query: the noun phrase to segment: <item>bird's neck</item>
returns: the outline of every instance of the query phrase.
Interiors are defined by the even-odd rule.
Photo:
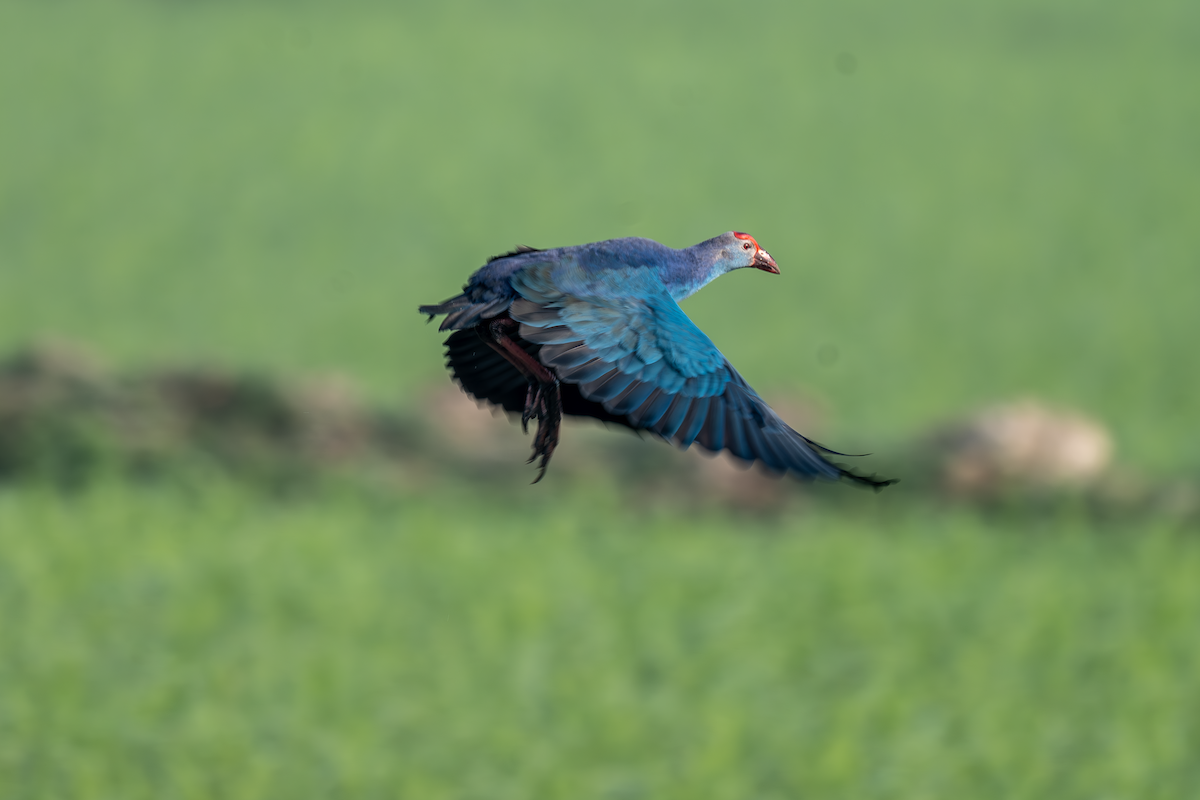
[[[679,302],[697,292],[710,282],[725,272],[715,260],[704,253],[696,253],[689,248],[679,251],[681,256],[660,269],[660,277],[674,300]]]

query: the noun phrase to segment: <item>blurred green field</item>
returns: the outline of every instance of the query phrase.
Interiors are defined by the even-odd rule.
[[[781,264],[782,276],[732,274],[687,302],[686,309],[759,390],[795,392],[821,410],[816,439],[882,454],[924,426],[979,404],[1028,394],[1088,411],[1113,428],[1121,461],[1150,476],[1200,472],[1196,301],[1200,294],[1200,5],[1184,2],[918,2],[607,4],[0,0],[0,351],[43,335],[80,340],[125,366],[205,360],[273,373],[339,372],[364,385],[374,400],[407,407],[443,376],[439,336],[414,309],[450,295],[487,256],[520,242],[544,247],[636,234],[681,247],[732,228],[752,232]],[[631,503],[614,484],[536,486],[465,497],[457,484],[411,487],[390,498],[329,486],[290,503],[222,480],[136,486],[109,479],[70,493],[32,482],[0,489],[0,797],[794,798],[1178,798],[1199,794],[1200,553],[1167,522],[1114,523],[1101,531],[1071,513],[1007,522],[876,496],[770,520]]]
[[[438,495],[375,503],[333,494],[276,505],[232,486],[210,486],[201,494],[104,485],[70,500],[48,490],[0,494],[0,650],[0,769],[5,797],[240,798],[730,798],[1183,798],[1200,789],[1197,611],[1200,606],[1200,542],[1161,529],[1104,539],[1068,523],[1018,537],[965,516],[893,517],[886,537],[870,519],[812,517],[778,527],[745,522],[734,535],[725,520],[636,517],[609,499],[577,493],[568,509],[523,499],[499,517],[483,502]]]

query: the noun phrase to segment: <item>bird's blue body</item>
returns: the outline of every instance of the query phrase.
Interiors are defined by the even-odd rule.
[[[821,448],[788,427],[746,383],[705,334],[686,315],[677,303],[733,269],[752,267],[779,274],[774,261],[749,235],[730,232],[685,249],[674,249],[648,239],[627,238],[546,250],[523,249],[495,258],[471,275],[461,294],[439,305],[421,307],[423,314],[447,314],[440,328],[458,331],[448,341],[451,367],[467,392],[513,411],[520,409],[519,390],[527,384],[523,419],[552,420],[548,434],[540,430],[534,449],[545,467],[557,441],[557,419],[562,413],[587,415],[650,431],[685,448],[694,442],[716,452],[725,449],[744,461],[757,461],[776,474],[788,472],[802,478],[851,479],[877,487],[886,483],[854,475],[820,456]]]
[[[513,275],[537,264],[554,263],[562,280],[597,280],[610,282],[603,290],[617,297],[628,293],[619,286],[620,274],[645,273],[641,281],[657,281],[678,302],[695,293],[705,285],[728,270],[725,262],[718,259],[719,249],[706,247],[713,239],[690,248],[674,249],[649,239],[629,237],[582,245],[527,252],[493,260],[472,274],[463,291],[476,302],[485,302],[505,297],[515,299],[517,293],[511,282]]]

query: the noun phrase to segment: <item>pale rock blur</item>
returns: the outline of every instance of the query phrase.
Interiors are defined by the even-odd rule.
[[[1112,437],[1102,424],[1076,411],[1051,408],[1032,399],[987,407],[964,419],[942,427],[929,438],[940,482],[947,491],[959,496],[983,497],[1008,488],[1057,490],[1088,487],[1095,483],[1111,465],[1113,451]]]

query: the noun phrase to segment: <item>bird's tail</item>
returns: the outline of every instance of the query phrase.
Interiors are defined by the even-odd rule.
[[[427,315],[430,321],[435,317],[440,315],[453,313],[472,305],[470,299],[464,294],[460,294],[445,301],[439,304],[422,305],[418,307],[419,313]]]
[[[438,330],[459,330],[473,327],[483,319],[494,317],[506,310],[512,303],[512,298],[500,298],[478,302],[464,294],[460,294],[439,304],[419,306],[418,311],[428,316],[430,322],[438,315],[447,315],[440,325]]]

